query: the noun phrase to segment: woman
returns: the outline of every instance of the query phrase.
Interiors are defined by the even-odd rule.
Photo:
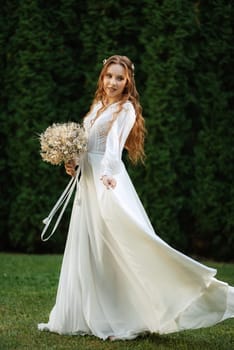
[[[80,164],[82,171],[79,189],[76,194],[62,266],[56,301],[47,324],[39,324],[39,330],[47,330],[61,334],[92,334],[103,339],[132,339],[142,332],[168,333],[188,329],[210,326],[230,317],[234,317],[234,288],[214,278],[216,271],[197,262],[170,247],[156,235],[142,206],[121,160],[122,151],[125,147],[133,163],[144,158],[143,148],[145,131],[143,119],[134,80],[134,66],[127,57],[115,55],[105,60],[98,82],[98,86],[92,106],[84,121],[85,127],[88,133],[88,151]],[[67,173],[75,176],[75,161],[65,165]]]

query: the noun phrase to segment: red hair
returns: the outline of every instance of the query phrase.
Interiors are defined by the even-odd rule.
[[[122,109],[125,102],[130,101],[135,109],[136,116],[136,120],[132,129],[128,137],[124,146],[128,153],[129,159],[135,164],[139,161],[144,162],[145,153],[144,152],[144,143],[146,131],[145,127],[145,123],[144,119],[142,115],[142,108],[139,101],[139,95],[136,88],[134,76],[134,66],[130,59],[125,56],[115,55],[110,57],[103,62],[104,64],[98,79],[97,88],[93,102],[91,108],[98,102],[101,101],[103,106],[98,110],[97,116],[106,109],[107,103],[107,98],[104,90],[103,81],[105,75],[108,67],[112,64],[118,64],[124,67],[125,72],[127,80],[125,87],[123,91],[121,100],[119,102],[119,107],[117,111],[114,115],[112,120],[111,125],[118,116],[119,113]]]

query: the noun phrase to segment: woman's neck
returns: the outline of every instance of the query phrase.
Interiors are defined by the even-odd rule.
[[[110,105],[115,103],[120,102],[120,99],[111,99],[105,100],[105,98],[102,102],[105,107],[106,105],[106,107]]]

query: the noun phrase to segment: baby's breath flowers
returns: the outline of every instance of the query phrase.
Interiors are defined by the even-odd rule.
[[[55,123],[50,126],[39,136],[41,148],[40,153],[43,160],[50,163],[54,165],[60,165],[74,159],[78,160],[82,153],[87,150],[87,137],[86,133],[84,129],[80,124],[73,122],[69,122],[67,123]]]

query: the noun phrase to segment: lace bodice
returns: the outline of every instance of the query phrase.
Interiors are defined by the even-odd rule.
[[[111,129],[109,131],[110,121],[112,120],[114,112],[116,112],[118,108],[118,103],[115,103],[106,108],[94,122],[98,110],[101,108],[101,101],[94,106],[92,111],[87,116],[84,121],[84,126],[88,134],[88,152],[103,154],[102,165],[102,175],[113,175],[119,172],[120,168],[121,158],[123,149],[128,136],[135,122],[136,117],[134,108],[131,102],[126,102],[123,106],[123,108],[112,125]]]

